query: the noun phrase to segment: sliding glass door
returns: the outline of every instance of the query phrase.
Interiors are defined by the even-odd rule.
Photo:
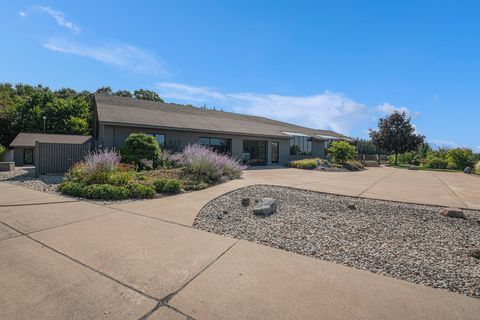
[[[258,166],[267,164],[267,141],[259,140],[243,140],[243,163],[252,166]]]

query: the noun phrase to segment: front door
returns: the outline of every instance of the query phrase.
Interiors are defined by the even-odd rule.
[[[24,149],[24,164],[33,164],[33,149]]]
[[[252,166],[267,165],[267,141],[259,140],[243,140],[243,163]]]
[[[279,162],[279,142],[273,141],[272,144],[272,153],[271,157],[272,161],[272,164],[278,164]]]

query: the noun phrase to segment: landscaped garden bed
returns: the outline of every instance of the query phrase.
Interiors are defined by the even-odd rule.
[[[235,160],[226,155],[219,154],[205,146],[197,145],[189,145],[181,152],[173,155],[160,150],[156,140],[152,137],[141,134],[132,134],[126,141],[120,153],[113,150],[106,150],[94,151],[87,155],[84,161],[78,163],[65,175],[65,179],[58,188],[62,194],[89,199],[106,200],[115,200],[152,198],[184,191],[199,190],[232,179],[239,178],[244,167]]]
[[[333,141],[327,150],[330,160],[315,158],[310,158],[295,160],[287,163],[287,167],[302,169],[340,172],[351,171],[357,171],[365,169],[362,163],[354,160],[356,150],[354,146],[344,141]]]
[[[219,197],[209,203],[201,210],[194,223],[194,227],[219,234],[246,240],[325,260],[331,261],[380,274],[475,297],[480,297],[480,260],[470,255],[471,249],[480,247],[480,211],[464,210],[466,219],[450,218],[441,215],[441,208],[437,207],[334,195],[276,186],[258,185],[240,189]],[[253,205],[264,198],[274,198],[277,202],[277,212],[269,216],[258,216],[253,213]]]

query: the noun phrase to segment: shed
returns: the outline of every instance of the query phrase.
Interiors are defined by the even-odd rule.
[[[48,134],[31,133],[19,133],[9,146],[14,149],[14,161],[16,166],[33,165],[36,163],[36,154],[43,158],[47,157],[51,160],[63,157],[66,155],[60,153],[50,154],[38,153],[36,149],[36,143],[49,144],[54,144],[77,145],[84,146],[91,143],[92,136],[76,135]]]

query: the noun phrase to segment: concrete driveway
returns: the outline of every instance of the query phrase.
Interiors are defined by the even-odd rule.
[[[140,201],[106,207],[0,183],[0,318],[13,319],[294,319],[478,319],[480,300],[422,286],[244,241],[224,237],[191,228],[194,217],[201,207],[214,197],[242,186],[258,183],[278,184],[328,192],[412,202],[479,208],[480,180],[466,175],[423,172],[379,168],[357,173],[324,173],[285,169],[247,171],[244,178],[198,192],[154,200]]]
[[[141,201],[111,206],[114,208],[184,225],[191,226],[199,210],[212,199],[225,193],[243,187],[256,184],[267,184],[285,186],[315,191],[367,198],[443,206],[450,206],[462,208],[480,209],[480,177],[459,173],[405,170],[407,169],[383,168],[373,168],[359,172],[323,172],[284,168],[278,169],[254,170],[247,170],[242,179],[232,181],[204,190],[158,200]],[[158,210],[161,205],[162,210]]]

